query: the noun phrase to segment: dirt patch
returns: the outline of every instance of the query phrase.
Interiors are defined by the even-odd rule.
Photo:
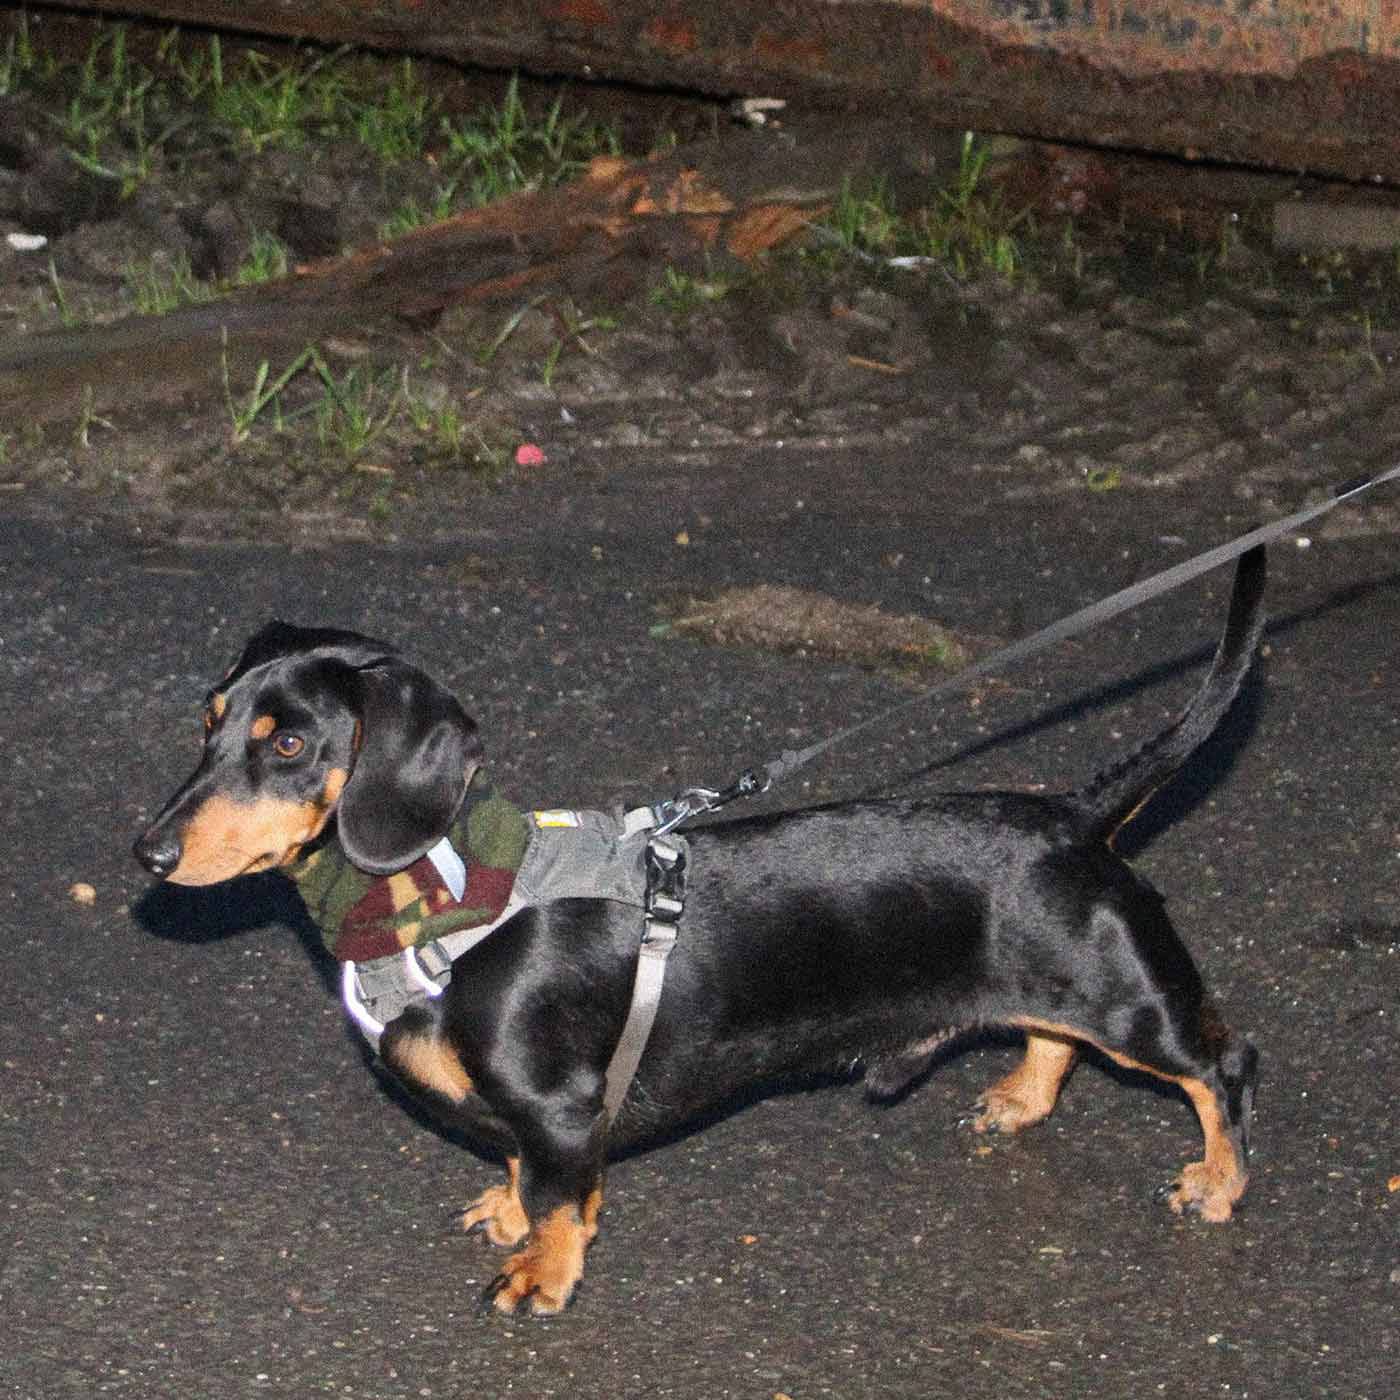
[[[850,199],[788,250],[750,263],[628,258],[583,287],[380,323],[228,369],[217,393],[99,408],[80,392],[62,422],[0,421],[0,485],[13,509],[61,498],[88,510],[136,510],[168,529],[200,529],[212,513],[232,533],[287,529],[326,534],[461,528],[475,496],[514,476],[548,480],[562,491],[616,472],[706,470],[762,446],[786,462],[834,448],[868,447],[872,458],[919,443],[932,471],[958,471],[971,492],[1021,499],[1159,488],[1227,473],[1256,515],[1296,499],[1296,482],[1343,478],[1389,459],[1400,446],[1400,417],[1391,382],[1400,336],[1400,270],[1393,255],[1277,255],[1269,244],[1273,208],[1295,182],[1011,143],[978,143],[972,169],[962,134],[881,130],[878,160],[853,172]],[[389,239],[409,223],[508,188],[565,178],[598,148],[633,154],[734,126],[725,107],[668,96],[512,86],[506,77],[356,54],[227,42],[140,26],[120,29],[7,10],[0,20],[0,344],[227,294],[247,279]],[[831,132],[832,120],[789,110],[761,136],[790,150]],[[842,119],[867,151],[870,124]]]
[[[708,601],[691,600],[684,610],[654,631],[654,635],[675,634],[717,645],[750,648],[804,657],[816,657],[916,678],[937,670],[956,670],[966,663],[971,646],[946,627],[919,616],[894,616],[873,605],[857,606],[814,591],[770,585],[731,589]]]

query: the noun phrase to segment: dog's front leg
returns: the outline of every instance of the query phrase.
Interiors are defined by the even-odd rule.
[[[386,1030],[379,1049],[386,1065],[415,1092],[425,1095],[443,1119],[465,1133],[507,1147],[508,1182],[488,1189],[461,1216],[464,1228],[483,1227],[491,1243],[508,1247],[523,1244],[488,1287],[487,1295],[502,1312],[512,1312],[524,1301],[537,1316],[556,1313],[566,1306],[582,1274],[584,1252],[596,1234],[601,1198],[606,1131],[602,1073],[591,1074],[580,1068],[562,1084],[545,1085],[552,1062],[533,1063],[517,1055],[483,1087],[470,1076],[436,1008],[411,1008]]]
[[[596,1235],[602,1198],[602,1121],[583,1130],[563,1130],[533,1122],[521,1135],[520,1158],[510,1160],[511,1180],[505,1190],[510,1222],[521,1221],[529,1228],[523,1247],[510,1256],[486,1292],[498,1310],[510,1313],[526,1301],[532,1313],[542,1316],[557,1313],[567,1305],[582,1275],[585,1251]],[[490,1212],[494,1222],[502,1218],[499,1211]]]

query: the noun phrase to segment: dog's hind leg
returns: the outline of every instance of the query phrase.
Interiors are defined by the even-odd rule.
[[[1045,1085],[1050,1084],[1060,1052],[1049,1047],[1058,1040],[1072,1049],[1072,1040],[1085,1040],[1123,1068],[1146,1073],[1179,1086],[1197,1114],[1204,1140],[1204,1157],[1185,1166],[1174,1181],[1160,1191],[1174,1212],[1195,1214],[1215,1224],[1229,1220],[1246,1187],[1248,1140],[1257,1070],[1258,1053],[1249,1041],[1232,1036],[1207,1008],[1201,1008],[1194,1034],[1184,1044],[1148,1057],[1139,1048],[1131,1052],[1108,1043],[1101,1035],[1063,1024],[1018,1020],[1028,1033],[1028,1053],[1022,1064],[988,1094],[1002,1097],[1009,1080],[1017,1091],[1027,1082],[1040,1085],[1041,1103],[1046,1103]],[[1178,1066],[1183,1054],[1195,1062],[1192,1072]],[[1030,1068],[1038,1058],[1043,1076],[1038,1082]],[[1016,1127],[1036,1120],[1024,1117]],[[1052,1092],[1043,1113],[1054,1103]],[[977,1121],[973,1130],[988,1131]]]
[[[1204,1158],[1185,1166],[1177,1179],[1162,1191],[1174,1213],[1196,1213],[1211,1223],[1227,1221],[1246,1188],[1249,1131],[1257,1073],[1258,1053],[1249,1041],[1231,1037],[1221,1028],[1218,1052],[1210,1072],[1201,1078],[1181,1077],[1176,1079],[1197,1112],[1204,1138]]]
[[[986,1091],[975,1106],[970,1125],[976,1133],[1013,1133],[1040,1121],[1053,1110],[1064,1081],[1072,1067],[1077,1053],[1073,1040],[1064,1036],[1028,1031],[1025,1053],[1018,1066]]]

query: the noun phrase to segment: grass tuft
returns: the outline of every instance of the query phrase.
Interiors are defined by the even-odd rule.
[[[986,273],[1012,279],[1021,273],[1025,260],[1019,234],[1029,227],[1029,211],[1010,211],[999,191],[988,186],[985,175],[990,149],[969,131],[962,142],[958,169],[950,183],[934,192],[930,203],[905,215],[896,209],[883,180],[860,188],[845,180],[831,212],[816,227],[822,240],[839,253],[880,264],[892,259],[931,260],[959,282]]]
[[[958,170],[951,185],[939,191],[934,203],[917,216],[923,252],[944,262],[960,280],[977,273],[989,272],[1010,279],[1020,271],[1024,260],[1016,232],[1028,223],[1029,211],[1009,211],[1000,192],[986,187],[984,176],[990,149],[969,131],[964,134]]]
[[[669,264],[664,270],[661,282],[650,291],[649,299],[652,304],[660,307],[674,317],[683,318],[691,315],[701,308],[724,298],[732,288],[727,281],[715,277],[697,278]]]
[[[443,119],[441,130],[447,144],[440,163],[456,172],[455,183],[461,204],[478,206],[517,191],[537,189],[561,182],[581,172],[595,155],[619,154],[620,144],[614,127],[589,122],[584,116],[565,116],[559,99],[539,118],[531,118],[521,98],[517,78],[512,77],[500,107],[486,107],[469,119],[454,123]]]

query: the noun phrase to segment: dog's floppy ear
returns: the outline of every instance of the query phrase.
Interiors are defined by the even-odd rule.
[[[416,861],[445,834],[463,800],[471,776],[483,752],[476,726],[451,694],[416,668],[396,659],[384,659],[356,671],[358,751],[351,775],[339,802],[337,817],[340,843],[352,864],[372,874],[392,873]]]

